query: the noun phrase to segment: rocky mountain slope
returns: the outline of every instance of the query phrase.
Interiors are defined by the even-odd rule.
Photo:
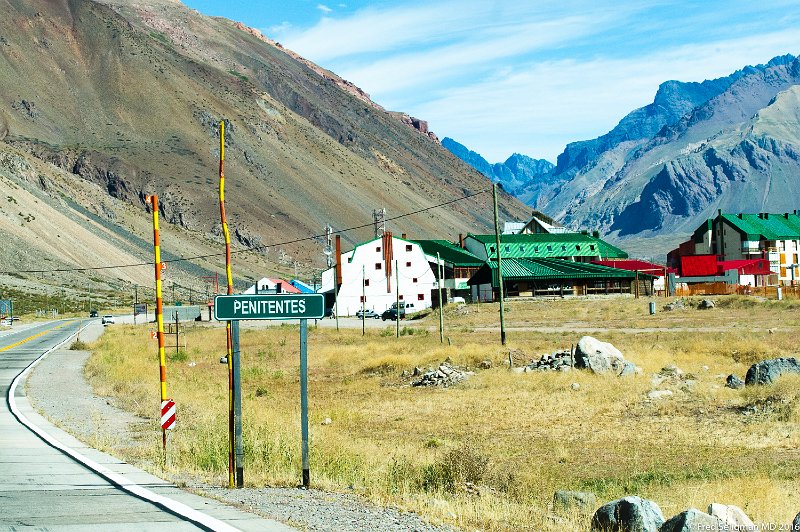
[[[520,154],[512,154],[505,162],[491,164],[485,158],[449,137],[445,137],[442,141],[442,145],[460,159],[474,168],[493,181],[501,184],[506,192],[516,196],[522,194],[524,187],[530,183],[538,181],[543,176],[547,176],[554,168],[553,164],[543,159],[534,159],[528,156]]]
[[[630,113],[609,133],[596,139],[570,144],[559,157],[557,166],[547,178],[529,184],[520,195],[521,199],[571,226],[598,229],[610,234],[613,239],[645,239],[660,237],[662,251],[677,242],[719,208],[731,212],[785,212],[798,208],[797,193],[800,186],[800,144],[798,140],[798,85],[800,81],[800,61],[790,55],[775,58],[767,64],[746,68],[726,77],[701,83],[669,82],[662,84],[652,104]]]
[[[85,240],[93,250],[110,247],[130,248],[131,257],[89,258],[88,254],[63,252],[38,237],[49,231],[33,227],[55,216],[51,212],[22,223],[10,209],[5,222],[28,224],[18,232],[20,257],[3,257],[3,269],[31,269],[28,254],[63,265],[93,266],[146,256],[135,239],[149,240],[144,196],[153,193],[160,195],[162,219],[175,227],[174,255],[190,256],[188,249],[218,249],[220,237],[217,195],[218,122],[226,119],[226,205],[235,242],[239,247],[260,250],[249,266],[254,276],[265,269],[264,257],[274,269],[299,264],[301,271],[322,266],[321,242],[301,239],[320,234],[326,222],[336,230],[370,223],[372,209],[386,207],[388,218],[487,189],[488,181],[441,147],[422,121],[384,110],[351,84],[289,52],[256,31],[229,20],[204,16],[174,0],[30,0],[0,0],[0,151],[33,168],[31,176],[22,176],[14,164],[5,165],[4,193],[23,183],[48,201],[46,207],[60,212],[79,225],[94,221],[89,233],[102,234],[94,222],[117,228],[123,218],[131,219],[130,236],[117,235],[114,240]],[[388,224],[388,229],[418,237],[451,238],[460,232],[487,230],[492,224],[491,195],[483,195]],[[503,194],[501,207],[508,218],[528,211],[522,204]],[[371,228],[342,234],[346,246],[371,236]],[[62,239],[76,227],[66,222],[59,225]],[[218,261],[203,268],[221,271]]]

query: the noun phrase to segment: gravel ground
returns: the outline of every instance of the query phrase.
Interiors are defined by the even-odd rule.
[[[433,527],[415,514],[372,505],[353,495],[288,488],[248,488],[236,490],[200,483],[192,479],[181,479],[188,488],[243,509],[289,524],[302,530],[347,532],[374,531],[384,532],[399,531],[450,532],[456,530],[450,527]],[[101,442],[112,449],[131,448],[141,444],[140,432],[147,429],[147,422],[115,407],[110,400],[94,394],[83,374],[83,367],[90,353],[63,349],[52,353],[36,367],[26,382],[26,391],[31,404],[53,423],[90,445],[96,445]],[[91,342],[102,334],[103,328],[98,324],[91,324],[80,336],[81,340]]]

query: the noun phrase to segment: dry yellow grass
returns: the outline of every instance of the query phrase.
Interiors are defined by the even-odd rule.
[[[545,530],[582,529],[588,522],[586,515],[561,516],[568,521],[554,520],[547,508],[556,489],[594,490],[601,502],[634,493],[657,501],[668,517],[689,507],[705,508],[711,501],[742,506],[755,521],[787,523],[800,508],[798,445],[800,441],[800,378],[785,378],[776,385],[736,391],[724,388],[724,377],[731,372],[743,376],[752,361],[794,354],[798,329],[797,303],[752,302],[734,297],[712,311],[689,310],[646,316],[647,300],[511,302],[509,346],[501,347],[498,332],[482,329],[498,326],[497,305],[470,306],[466,316],[447,311],[449,345],[439,344],[436,315],[405,324],[416,332],[397,339],[380,331],[310,329],[309,358],[312,484],[325,490],[354,491],[380,503],[396,505],[466,529]],[[299,340],[296,326],[244,329],[241,336],[246,483],[250,485],[299,485]],[[168,472],[176,475],[188,473],[224,485],[227,481],[227,367],[217,362],[225,347],[224,328],[197,327],[189,331],[189,352],[168,362],[168,390],[178,405],[178,427],[171,436]],[[156,346],[143,327],[115,327],[100,340],[86,370],[98,392],[119,397],[129,409],[153,420],[152,441],[127,457],[143,464],[158,464],[160,437],[157,430],[158,370]],[[641,375],[622,379],[579,372],[514,374],[504,367],[510,349],[527,359],[575,344],[583,333],[569,332],[569,327],[607,329],[592,335],[614,344],[644,371]],[[455,365],[473,368],[482,360],[490,358],[495,366],[450,389],[411,389],[401,372],[435,365],[449,357]],[[697,383],[666,385],[675,395],[659,401],[647,400],[652,375],[668,364],[676,364]],[[480,496],[465,492],[465,480],[479,485]]]

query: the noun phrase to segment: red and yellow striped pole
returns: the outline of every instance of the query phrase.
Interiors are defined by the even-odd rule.
[[[162,285],[161,274],[163,266],[160,255],[160,241],[158,219],[158,200],[156,195],[146,196],[146,202],[152,206],[154,239],[154,257],[156,292],[156,310],[158,347],[159,351],[160,375],[160,384],[161,404],[167,399],[166,382],[165,350],[163,312],[162,299]],[[162,441],[164,450],[166,453],[166,429],[162,428]]]
[[[229,488],[235,488],[235,465],[234,461],[235,435],[234,393],[233,372],[233,349],[231,324],[229,320],[226,324],[227,344],[227,358],[229,394]],[[221,221],[225,243],[226,255],[227,294],[233,294],[233,283],[231,265],[231,254],[230,235],[227,222],[224,201],[224,146],[225,124],[223,119],[220,123],[220,145],[219,174],[219,197]]]

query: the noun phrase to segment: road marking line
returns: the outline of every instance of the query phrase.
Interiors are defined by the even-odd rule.
[[[75,322],[71,321],[46,330],[29,337],[20,341],[0,349],[0,353],[6,351],[23,344],[34,339],[42,336],[47,333]]]
[[[52,352],[60,348],[87,326],[84,326],[76,332],[44,353],[30,364],[19,374],[14,378],[8,391],[7,400],[10,410],[17,420],[36,434],[49,445],[57,449],[92,470],[112,484],[140,499],[144,499],[168,511],[173,514],[184,518],[202,527],[212,531],[235,532],[239,529],[201,512],[187,505],[156,493],[138,485],[132,481],[81,454],[57,440],[25,417],[16,405],[15,394],[17,386],[37,364]],[[14,345],[18,345],[73,322],[68,322],[33,336]]]

